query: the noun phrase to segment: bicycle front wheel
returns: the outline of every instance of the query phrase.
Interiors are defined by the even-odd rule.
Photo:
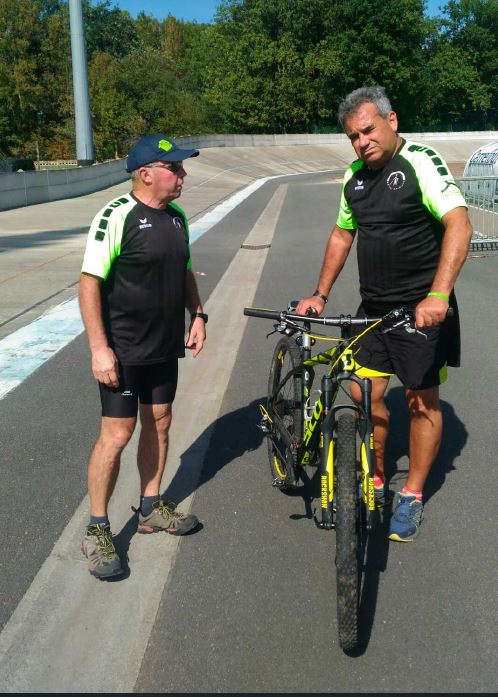
[[[273,484],[284,491],[296,487],[298,480],[295,447],[296,440],[300,439],[302,416],[302,382],[301,357],[299,348],[292,339],[284,337],[277,343],[273,356],[270,370],[268,386],[268,412],[273,422],[272,433],[268,440],[268,454]]]
[[[337,594],[337,611],[339,642],[343,651],[350,651],[356,647],[358,639],[358,607],[359,603],[358,554],[358,527],[357,520],[358,486],[356,470],[356,417],[350,412],[343,412],[339,417],[337,423],[336,462],[336,572]]]

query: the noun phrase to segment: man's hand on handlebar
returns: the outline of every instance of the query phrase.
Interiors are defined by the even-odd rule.
[[[325,306],[325,302],[321,298],[317,296],[313,296],[301,299],[298,304],[295,310],[296,314],[305,315],[315,313],[320,316],[323,311]]]
[[[427,297],[417,305],[415,311],[415,324],[417,328],[421,328],[433,326],[440,324],[446,319],[448,310],[448,302],[442,298],[436,297]]]

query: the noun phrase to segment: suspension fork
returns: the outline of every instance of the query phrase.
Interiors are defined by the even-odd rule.
[[[362,408],[360,418],[360,426],[359,431],[361,439],[361,447],[360,451],[362,482],[362,492],[366,513],[366,526],[369,531],[372,527],[373,521],[373,513],[375,509],[374,475],[375,469],[375,454],[373,425],[371,411],[371,398],[372,386],[370,378],[361,378],[353,377],[352,379],[360,385],[362,396]]]
[[[321,396],[325,417],[320,426],[320,493],[321,521],[318,526],[324,529],[330,529],[334,527],[334,515],[332,505],[333,496],[334,458],[334,441],[333,437],[334,419],[334,413],[331,409],[333,400],[334,387],[333,380],[329,375],[323,375],[321,383],[322,394]]]

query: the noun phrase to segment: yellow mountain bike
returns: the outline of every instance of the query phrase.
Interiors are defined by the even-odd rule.
[[[277,321],[273,329],[282,335],[275,348],[270,368],[267,403],[260,406],[262,416],[260,427],[267,439],[273,486],[285,491],[300,486],[306,467],[320,467],[320,500],[321,518],[316,522],[319,528],[336,531],[336,564],[337,610],[339,642],[344,651],[353,651],[358,644],[358,613],[364,550],[374,523],[376,504],[374,489],[374,446],[371,410],[371,379],[356,375],[354,354],[362,336],[376,326],[386,332],[402,325],[412,330],[413,318],[408,308],[399,308],[380,318],[324,317],[296,315],[294,302],[286,312],[256,308],[244,308],[244,315]],[[336,339],[312,333],[311,325],[341,328],[341,337]],[[316,400],[311,396],[318,366],[325,366]],[[320,340],[336,342],[332,348],[313,354],[312,347]],[[353,381],[361,389],[361,402],[357,403],[351,398],[348,386]]]

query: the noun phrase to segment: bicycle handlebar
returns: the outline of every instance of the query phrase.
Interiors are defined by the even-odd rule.
[[[395,322],[407,317],[414,318],[414,313],[408,308],[404,306],[395,309],[383,316],[375,318],[355,318],[348,315],[342,315],[334,317],[320,317],[313,315],[302,315],[293,313],[286,311],[278,311],[260,308],[244,307],[244,315],[261,318],[275,320],[280,322],[291,321],[307,322],[327,326],[368,326],[382,320],[389,322]],[[454,310],[450,307],[447,312],[447,316],[450,317],[454,315]]]
[[[244,315],[254,317],[275,320],[279,322],[289,320],[293,321],[308,322],[328,326],[346,326],[357,325],[366,326],[379,321],[383,317],[375,318],[354,318],[349,315],[342,315],[335,317],[321,317],[310,315],[302,315],[293,313],[286,311],[278,311],[256,308],[246,307],[244,310]]]

